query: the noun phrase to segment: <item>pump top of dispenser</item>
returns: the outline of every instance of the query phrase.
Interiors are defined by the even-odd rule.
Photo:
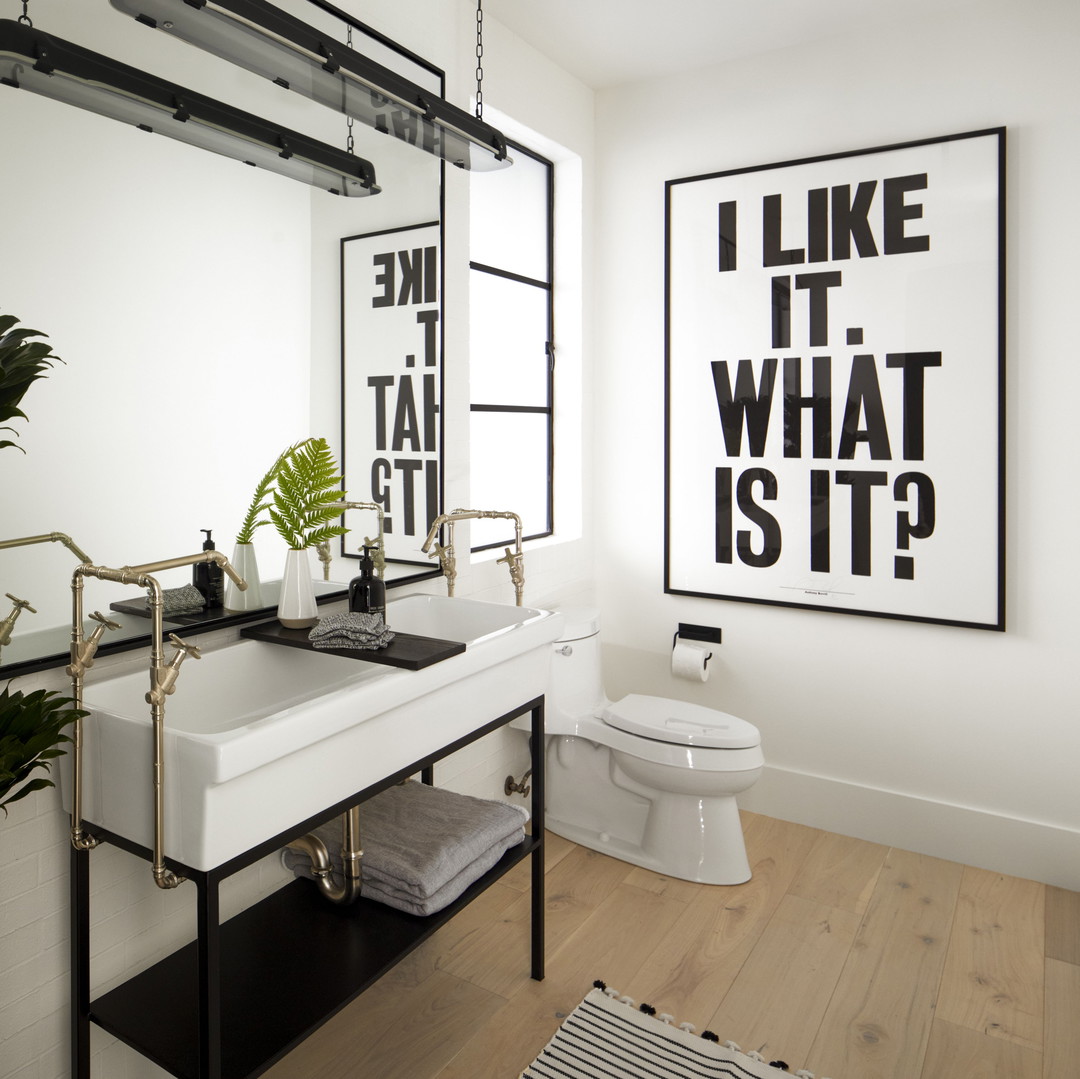
[[[206,538],[202,545],[202,550],[215,550],[216,548],[214,543],[211,537],[212,529],[201,529],[201,531],[205,533]]]

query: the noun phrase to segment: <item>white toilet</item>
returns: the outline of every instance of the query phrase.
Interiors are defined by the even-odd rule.
[[[612,704],[604,694],[601,673],[598,611],[588,608],[563,610],[567,627],[554,649],[550,686],[546,699],[546,825],[550,830],[587,847],[670,876],[711,884],[738,884],[751,878],[735,795],[749,788],[759,777],[764,763],[759,732],[752,724],[717,710],[671,699],[631,694]]]

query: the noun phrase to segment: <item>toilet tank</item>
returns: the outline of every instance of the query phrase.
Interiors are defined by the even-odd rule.
[[[566,608],[561,611],[565,619],[565,628],[561,637],[551,645],[553,651],[549,691],[546,698],[545,727],[548,734],[575,734],[578,720],[597,715],[607,703],[603,689],[599,632],[599,611],[594,608]]]

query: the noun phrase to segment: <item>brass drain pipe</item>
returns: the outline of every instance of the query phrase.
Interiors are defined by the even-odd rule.
[[[363,852],[360,846],[360,806],[353,806],[342,817],[342,884],[334,882],[331,858],[325,843],[317,836],[310,833],[299,837],[286,845],[288,849],[304,855],[310,859],[314,881],[323,896],[332,902],[344,905],[352,904],[360,897],[362,885],[362,862]]]

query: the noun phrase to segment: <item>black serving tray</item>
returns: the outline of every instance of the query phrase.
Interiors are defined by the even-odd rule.
[[[395,631],[394,640],[385,648],[373,650],[367,649],[315,649],[308,637],[309,629],[292,629],[284,627],[276,619],[241,627],[240,636],[248,638],[368,662],[412,670],[419,670],[462,653],[467,649],[464,642],[444,640]]]

